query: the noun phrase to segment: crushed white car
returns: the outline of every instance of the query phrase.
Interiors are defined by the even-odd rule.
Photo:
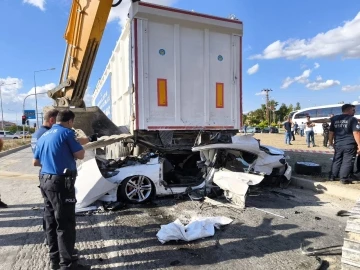
[[[291,175],[291,167],[287,164],[284,152],[276,148],[260,145],[259,141],[249,135],[232,136],[227,142],[221,141],[211,141],[207,143],[199,144],[189,151],[167,153],[152,149],[136,157],[130,156],[116,160],[106,159],[102,156],[94,155],[92,150],[116,142],[130,140],[132,135],[117,135],[110,137],[102,137],[96,142],[90,143],[85,146],[87,155],[84,161],[78,164],[78,175],[75,185],[77,202],[76,206],[77,212],[84,211],[96,201],[113,202],[124,200],[131,203],[145,203],[155,196],[163,196],[181,194],[186,194],[195,190],[202,191],[205,197],[211,191],[214,184],[224,190],[226,196],[238,203],[242,203],[250,185],[256,185],[260,183],[266,178],[277,178],[280,185],[285,186],[290,183]]]

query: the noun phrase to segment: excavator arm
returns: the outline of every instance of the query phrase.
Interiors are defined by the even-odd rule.
[[[48,96],[54,100],[57,107],[66,107],[73,106],[79,108],[85,108],[85,104],[83,99],[86,91],[89,79],[97,53],[106,25],[110,12],[112,6],[118,6],[123,0],[117,0],[117,3],[113,4],[113,0],[73,0],[66,30],[64,37],[67,43],[59,84],[58,86],[48,92]]]
[[[51,109],[63,110],[70,107],[76,116],[75,121],[74,128],[79,129],[87,135],[96,133],[100,136],[108,136],[122,133],[120,129],[97,107],[85,107],[84,97],[90,76],[101,40],[104,32],[111,8],[121,4],[122,0],[73,0],[67,26],[64,37],[67,44],[62,67],[59,85],[48,92],[48,96],[54,100],[54,106],[48,106],[43,109],[44,113]],[[140,0],[130,0],[136,2]],[[113,1],[116,1],[114,5]]]

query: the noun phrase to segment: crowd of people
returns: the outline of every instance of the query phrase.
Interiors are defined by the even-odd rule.
[[[352,183],[352,180],[360,180],[360,125],[355,117],[355,106],[351,104],[344,104],[342,107],[342,113],[334,116],[333,114],[329,115],[329,121],[326,120],[322,125],[323,133],[323,146],[334,149],[334,153],[329,180],[332,181],[339,177],[341,183],[346,184]],[[295,122],[292,122],[290,116],[284,124],[285,134],[285,143],[291,145],[291,141],[295,141],[295,135],[300,133],[301,137],[306,136],[307,147],[310,148],[310,145],[316,147],[314,135],[314,128],[315,124],[308,114],[306,122],[299,125]]]

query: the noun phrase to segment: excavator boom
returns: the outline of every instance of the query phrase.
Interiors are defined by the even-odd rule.
[[[56,101],[56,106],[63,107],[73,106],[83,108],[85,105],[83,100],[87,87],[88,82],[96,56],[106,25],[113,2],[113,0],[73,0],[66,31],[64,37],[67,43],[59,84],[55,89],[48,91],[48,96]]]

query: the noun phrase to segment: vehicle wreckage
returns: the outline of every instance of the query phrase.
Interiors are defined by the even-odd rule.
[[[125,200],[130,203],[145,203],[155,196],[160,196],[189,194],[195,190],[204,196],[214,191],[214,188],[223,190],[226,197],[233,202],[244,206],[245,196],[250,186],[259,184],[265,179],[272,179],[282,187],[286,187],[291,182],[291,167],[287,162],[283,151],[269,146],[261,145],[259,141],[250,135],[238,135],[230,137],[226,140],[217,139],[204,143],[199,142],[189,151],[167,152],[154,149],[149,149],[138,156],[128,156],[117,160],[105,159],[103,155],[96,154],[96,150],[112,143],[121,141],[125,143],[131,142],[133,136],[126,134],[101,137],[97,142],[89,143],[83,147],[87,150],[85,160],[78,163],[78,175],[75,185],[77,202],[76,207],[77,212],[88,211],[90,206],[97,201],[108,203]]]

